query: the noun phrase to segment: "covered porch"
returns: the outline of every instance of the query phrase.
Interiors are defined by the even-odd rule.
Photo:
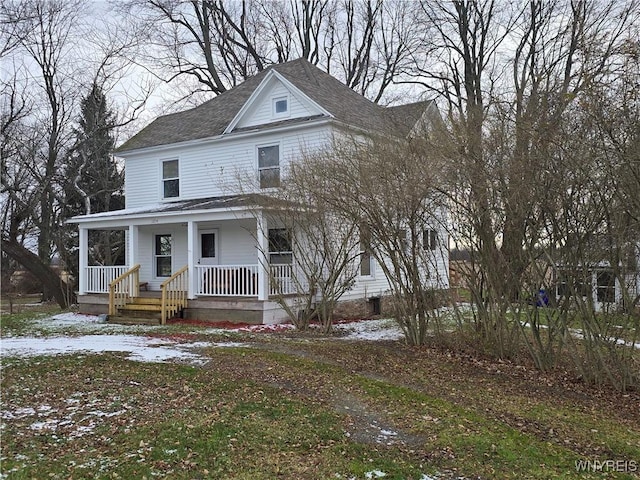
[[[268,265],[269,274],[264,272],[264,267],[258,264],[244,264],[242,265],[194,265],[193,269],[194,275],[188,275],[193,281],[193,288],[188,288],[187,298],[192,299],[200,297],[254,297],[260,300],[264,300],[271,296],[283,294],[285,295],[297,293],[291,278],[291,265],[287,264],[277,265]],[[133,268],[127,265],[120,266],[85,266],[84,271],[85,285],[80,281],[79,295],[94,294],[108,294],[110,284]],[[138,290],[148,292],[160,292],[161,288],[155,288],[155,284],[151,284],[143,276],[138,282]],[[268,287],[261,292],[259,287],[262,281],[261,276],[268,282]],[[188,287],[192,287],[190,281]]]
[[[133,298],[156,292],[162,298],[169,291],[179,290],[184,298],[184,308],[194,305],[194,312],[215,306],[215,300],[228,305],[233,304],[235,310],[244,303],[255,310],[255,302],[268,302],[275,295],[295,295],[297,290],[292,279],[292,255],[289,247],[282,242],[283,232],[261,209],[248,206],[237,197],[199,201],[175,202],[144,211],[124,210],[77,217],[72,220],[79,226],[79,267],[78,296],[80,304],[105,303],[105,297],[117,295]],[[90,265],[90,251],[89,234],[91,230],[124,230],[126,265]],[[176,282],[174,277],[179,273],[180,281]],[[279,250],[274,252],[274,245],[279,245]],[[111,304],[109,313],[114,312]]]

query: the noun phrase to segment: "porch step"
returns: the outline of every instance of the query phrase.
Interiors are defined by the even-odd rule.
[[[130,309],[125,307],[118,309],[117,317],[124,317],[135,318],[144,320],[145,319],[155,322],[161,322],[161,311],[156,311],[140,310]]]
[[[155,305],[160,306],[161,304],[161,298],[147,297],[135,297],[131,299],[130,304],[141,305]]]
[[[109,323],[123,324],[128,325],[160,325],[160,318],[155,318],[135,317],[123,315],[114,315],[109,317]]]
[[[145,304],[129,303],[123,307],[120,307],[119,310],[134,311],[160,312],[162,308],[160,304]]]

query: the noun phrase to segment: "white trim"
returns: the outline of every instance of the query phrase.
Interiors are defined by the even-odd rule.
[[[265,76],[263,80],[253,92],[243,105],[223,132],[223,136],[225,134],[231,133],[234,128],[236,127],[240,120],[250,108],[258,97],[265,88],[270,79],[274,77],[274,70],[270,70]]]
[[[289,118],[291,115],[291,107],[290,94],[282,95],[272,97],[271,101],[272,105],[272,110],[271,119],[280,119]],[[283,102],[281,101],[286,101],[286,109],[282,112],[277,112],[276,106],[278,102]]]
[[[318,109],[322,115],[331,118],[335,118],[334,115],[312,99],[303,92],[296,86],[282,75],[275,71],[274,70],[275,75],[285,86],[292,93],[304,104],[311,109]]]
[[[220,240],[219,228],[205,228],[207,229],[198,230],[197,235],[198,238],[197,243],[197,248],[196,255],[194,259],[198,265],[209,266],[213,265],[217,265],[221,264],[220,257],[221,259],[220,244],[219,238]],[[214,243],[215,257],[207,257],[210,258],[214,258],[216,263],[201,263],[202,259],[202,234],[214,234]]]
[[[256,223],[257,241],[256,243],[258,263],[259,264],[258,273],[258,300],[266,300],[268,297],[269,286],[268,288],[269,277],[266,270],[269,266],[267,256],[268,244],[267,231],[268,227],[267,220],[261,210],[255,213]]]
[[[181,176],[181,163],[182,163],[179,156],[169,156],[171,157],[160,158],[158,159],[159,163],[159,197],[162,202],[168,202],[177,201],[182,199]],[[164,183],[168,180],[178,180],[178,196],[172,197],[164,197]],[[164,162],[170,162],[176,160],[178,168],[178,173],[176,178],[171,177],[166,179],[164,177]]]
[[[223,132],[223,135],[231,133],[245,115],[250,109],[266,88],[271,79],[276,78],[283,83],[290,93],[300,99],[302,104],[306,103],[308,107],[315,108],[323,115],[330,118],[335,118],[332,114],[309,97],[293,84],[276,71],[272,69],[265,76],[261,83],[254,91]]]
[[[116,157],[121,158],[126,158],[153,153],[159,151],[168,151],[172,149],[179,149],[211,143],[215,143],[233,140],[249,136],[256,136],[284,132],[306,128],[310,126],[320,126],[330,123],[336,123],[330,118],[325,118],[321,117],[315,120],[287,125],[280,125],[267,128],[262,128],[258,131],[254,130],[238,132],[234,132],[227,134],[223,134],[211,137],[207,137],[168,144],[157,145],[136,149],[128,150],[116,153]],[[364,132],[367,130],[360,129]]]
[[[129,240],[128,246],[129,250],[129,255],[128,259],[130,267],[132,267],[138,263],[138,256],[139,234],[139,227],[136,225],[130,224],[128,228],[129,236],[128,240]]]
[[[78,294],[83,296],[87,291],[87,278],[88,256],[88,228],[80,226],[79,229],[79,271]]]
[[[358,273],[357,277],[363,281],[376,280],[376,269],[375,267],[377,262],[376,262],[374,257],[372,253],[365,250],[360,250],[360,254],[364,253],[369,253],[369,263],[370,273],[367,275],[361,275],[361,262],[362,256],[360,255],[359,256],[357,268],[358,268]]]
[[[261,148],[265,148],[277,146],[278,148],[278,170],[280,171],[282,167],[282,141],[283,140],[279,139],[271,142],[259,143],[255,145],[255,161],[254,165],[257,173],[257,186],[260,191],[264,191],[275,187],[266,187],[262,188],[260,185],[260,175],[261,171],[259,163],[259,151]],[[281,176],[281,172],[279,172],[279,179],[278,183],[280,183]],[[271,169],[275,169],[275,167],[270,167]]]
[[[187,221],[187,249],[188,271],[188,299],[195,299],[196,283],[197,280],[195,268],[195,257],[197,250],[198,227],[195,221]]]
[[[117,215],[103,216],[88,218],[87,217],[70,219],[65,222],[69,223],[84,224],[94,224],[90,227],[94,229],[117,228],[126,228],[129,224],[144,225],[162,225],[172,223],[181,223],[187,221],[186,217],[191,217],[190,220],[197,221],[205,221],[232,220],[244,218],[252,218],[251,211],[255,209],[255,206],[243,207],[234,207],[211,209],[207,209],[184,211],[162,211],[139,213],[122,213]],[[157,219],[163,218],[162,223]],[[133,220],[139,220],[136,222],[130,222]]]
[[[175,257],[174,248],[174,236],[173,232],[165,232],[164,230],[160,230],[152,234],[152,265],[151,263],[152,271],[152,276],[155,280],[160,281],[164,279],[169,278],[174,270],[174,255]],[[158,255],[156,249],[156,241],[158,236],[169,236],[170,240],[170,249],[171,249],[169,257],[171,260],[170,274],[166,276],[159,276],[157,269],[157,258],[166,258],[166,255]]]

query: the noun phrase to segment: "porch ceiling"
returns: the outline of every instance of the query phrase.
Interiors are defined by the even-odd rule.
[[[157,223],[165,223],[184,222],[188,220],[199,221],[233,219],[253,217],[252,211],[266,204],[266,196],[252,194],[250,195],[240,195],[216,197],[163,203],[145,207],[119,210],[88,215],[82,215],[71,218],[68,222],[89,226],[93,228],[107,228],[124,227],[130,225],[145,225]]]

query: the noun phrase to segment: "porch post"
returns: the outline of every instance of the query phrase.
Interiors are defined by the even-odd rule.
[[[269,267],[267,254],[268,250],[268,229],[266,218],[261,210],[256,213],[257,227],[257,246],[258,268],[258,300],[265,300],[268,298],[269,286],[269,275],[267,274]]]
[[[78,295],[83,295],[87,293],[87,278],[88,256],[88,228],[79,225],[79,262]]]
[[[137,260],[138,254],[137,249],[138,251],[139,228],[138,225],[132,225],[129,225],[128,246],[128,267],[129,269],[138,263]]]
[[[187,228],[187,244],[188,266],[188,299],[195,299],[196,285],[197,277],[195,269],[195,258],[197,250],[197,224],[193,221],[188,221]]]

